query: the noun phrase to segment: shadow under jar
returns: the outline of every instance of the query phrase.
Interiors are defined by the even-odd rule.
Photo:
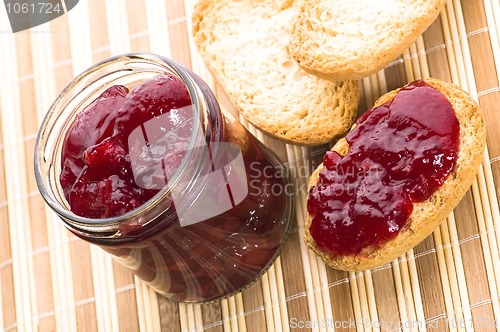
[[[247,287],[258,279],[274,261],[283,247],[290,228],[292,206],[291,187],[285,167],[270,150],[264,146],[230,115],[223,112],[210,89],[199,77],[175,62],[155,54],[139,53],[113,57],[93,66],[74,79],[56,99],[43,121],[37,138],[35,150],[35,174],[38,187],[47,204],[55,211],[68,229],[82,239],[102,248],[159,293],[172,300],[187,302],[206,302],[229,296]],[[132,172],[137,186],[157,191],[145,203],[121,215],[102,218],[83,217],[73,213],[60,180],[66,138],[78,114],[110,87],[119,85],[131,90],[145,81],[164,74],[172,75],[181,80],[189,92],[191,104],[181,110],[189,121],[183,134],[169,130],[171,123],[160,116],[138,125],[128,136],[129,148],[142,142],[142,150],[151,152],[159,132],[168,134],[173,144],[182,135],[186,142],[177,168],[165,169],[165,155],[144,163],[139,152],[130,156]],[[157,180],[152,184],[147,181],[153,178]]]

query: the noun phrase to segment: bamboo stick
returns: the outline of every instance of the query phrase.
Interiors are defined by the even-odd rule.
[[[385,94],[388,90],[385,74],[385,70],[382,70],[378,72],[377,73],[379,88],[380,95],[381,95]]]
[[[188,330],[191,331],[196,331],[196,325],[194,311],[194,305],[192,304],[186,303],[185,305],[187,316]]]
[[[0,327],[4,328],[5,327],[4,318],[4,314],[3,301],[0,301]],[[2,290],[4,286],[2,283],[2,279],[0,277],[0,299],[2,299]],[[0,269],[1,271],[1,267]]]
[[[494,262],[491,258],[491,254],[495,255],[496,253],[492,253],[490,248],[489,242],[483,210],[478,184],[476,179],[472,185],[472,191],[474,199],[475,209],[478,221],[479,230],[479,234],[481,239],[481,243],[483,251],[483,257],[485,262],[488,284],[491,296],[498,299],[498,289],[497,285],[495,281],[495,271]],[[492,303],[495,316],[497,318],[498,308],[498,303],[494,303],[498,301],[493,301]]]
[[[455,264],[451,248],[447,225],[447,221],[444,221],[434,233],[434,237],[437,250],[438,264],[440,271],[441,279],[443,286],[443,294],[445,301],[446,313],[448,322],[457,321],[464,318],[460,306],[460,297],[457,278],[455,271]],[[445,248],[445,243],[448,244]]]
[[[440,234],[442,234],[443,242],[448,244],[445,250],[446,266],[449,272],[449,277],[452,285],[451,292],[452,297],[454,306],[454,313],[456,317],[457,321],[463,320],[464,316],[462,303],[460,295],[460,287],[458,279],[457,266],[455,260],[452,247],[453,246],[452,241],[450,238],[450,232],[448,228],[448,220],[445,220],[440,227],[444,231]],[[449,320],[451,323],[452,319],[450,316]]]
[[[143,332],[150,331],[148,324],[150,324],[151,320],[149,320],[145,319],[146,315],[146,303],[143,296],[143,291],[139,291],[140,288],[144,287],[143,283],[142,282],[138,277],[134,276],[134,283],[136,291],[135,292],[136,301],[138,314],[138,319],[140,332]]]
[[[317,321],[318,319],[315,301],[315,297],[314,288],[312,280],[312,270],[309,258],[309,252],[302,240],[299,240],[299,243],[304,275],[309,313],[309,317],[311,321]],[[294,179],[294,187],[296,198],[296,203],[295,205],[299,237],[301,239],[303,238],[304,232],[305,203],[298,190],[303,183],[300,179]],[[287,144],[286,146],[287,154],[287,158],[290,166],[299,169],[299,160],[296,155],[294,147],[295,146]]]
[[[99,330],[108,331],[115,331],[119,328],[116,304],[116,299],[114,295],[115,286],[114,285],[114,274],[112,268],[111,257],[96,246],[91,246],[92,272],[95,296],[97,320]]]
[[[274,323],[274,331],[283,331],[281,315],[279,298],[278,297],[277,278],[276,271],[273,265],[267,272],[269,279],[270,302],[272,310]]]
[[[376,302],[373,284],[372,276],[372,272],[370,270],[363,272],[363,274],[365,281],[366,290],[368,306],[369,311],[369,315],[371,322],[379,322],[377,305]],[[374,331],[380,331],[380,326],[379,328],[378,324],[374,324],[374,328],[373,326]]]
[[[484,10],[488,26],[488,30],[490,35],[490,40],[493,53],[497,76],[498,85],[500,86],[500,6],[498,1],[490,0],[483,0]],[[497,12],[494,11],[497,10]]]
[[[403,285],[402,274],[400,268],[399,259],[396,259],[391,263],[393,274],[396,292],[397,299],[400,318],[400,322],[409,322],[408,313],[407,315],[408,310],[406,306],[406,298]]]
[[[289,321],[287,308],[285,288],[282,269],[281,259],[278,259],[275,263],[276,274],[281,277],[277,279],[277,289],[278,295],[277,293],[278,304],[280,309],[281,325],[282,331],[285,332],[289,331]]]
[[[111,256],[106,253],[101,251],[101,256],[105,274],[105,278],[100,280],[106,280],[106,292],[105,290],[106,303],[109,307],[109,314],[110,314],[107,318],[110,327],[110,331],[115,331],[119,329],[119,324],[118,311],[116,297],[116,288],[114,278],[113,265]]]
[[[71,60],[73,75],[74,77],[89,67],[93,64],[93,58],[91,40],[91,30],[88,3],[84,2],[67,13],[70,44],[71,56]]]
[[[56,326],[58,330],[76,330],[76,314],[74,306],[73,284],[69,243],[69,235],[66,229],[61,226],[56,215],[47,207],[44,208],[44,215],[47,229],[49,248],[50,266],[55,313]],[[33,57],[33,74],[34,80],[36,109],[38,121],[40,122],[56,95],[54,84],[55,79],[52,67],[47,65],[53,63],[52,49],[52,42],[50,34],[43,32],[42,27],[36,27],[31,29],[32,33],[30,38],[32,51],[36,50],[37,55]]]
[[[228,298],[229,310],[229,317],[232,331],[238,331],[238,323],[236,309],[236,305],[234,296]]]
[[[422,71],[420,67],[420,64],[417,51],[417,47],[416,44],[412,44],[409,51],[410,55],[411,66],[414,78],[415,79],[422,79]]]
[[[223,327],[225,332],[231,332],[232,330],[232,326],[231,328],[229,309],[228,300],[226,299],[220,301],[221,309],[222,313],[222,317]],[[183,317],[182,315],[181,318]]]
[[[447,26],[443,26],[443,30],[450,36],[450,46],[454,53],[453,59],[456,60],[456,64],[458,80],[455,84],[459,85],[467,90],[468,83],[467,80],[466,73],[457,69],[464,68],[465,64],[461,52],[461,44],[460,46],[461,41],[458,35],[457,19],[455,13],[455,9],[453,6],[453,0],[448,0],[445,7],[447,11],[447,19],[449,24]]]
[[[404,256],[400,257],[399,262],[400,267],[402,284],[405,300],[405,306],[407,310],[408,319],[407,323],[409,323],[409,331],[414,331],[413,322],[417,322],[417,317],[416,308],[415,308],[413,291],[411,283],[410,270],[407,257],[412,250]]]
[[[456,25],[460,42],[461,53],[463,54],[464,66],[458,68],[463,68],[465,71],[465,76],[467,80],[468,86],[468,92],[473,96],[477,96],[477,90],[476,85],[474,81],[474,74],[471,55],[469,45],[467,38],[467,33],[464,20],[464,16],[462,10],[460,0],[453,0],[454,11],[456,14]]]
[[[462,260],[462,254],[460,249],[459,240],[457,229],[453,212],[447,218],[448,225],[444,224],[448,229],[453,257],[455,271],[460,298],[461,308],[457,308],[457,310],[464,319],[464,321],[472,321],[472,313],[470,308],[469,297],[464,268]],[[465,330],[470,331],[471,327],[467,325]],[[451,266],[452,262],[449,263]]]
[[[408,49],[404,51],[403,56],[403,60],[405,71],[407,81],[410,82],[415,80],[415,78],[413,70],[411,58],[410,49]]]
[[[488,198],[488,194],[486,186],[486,181],[484,176],[483,167],[481,167],[477,176],[478,182],[478,193],[480,196],[480,200],[482,207],[486,233],[490,250],[492,255],[490,259],[492,260],[496,284],[496,290],[498,290],[500,283],[500,258],[498,254],[499,250],[498,244],[496,240],[495,228],[491,206]],[[497,301],[493,301],[493,307],[496,318],[500,313],[500,307]],[[491,296],[494,300],[498,297],[498,293],[492,292]]]
[[[357,322],[362,321],[364,317],[363,316],[362,308],[361,299],[357,282],[357,277],[355,272],[349,272],[349,282],[351,291],[352,303],[354,314],[354,320]],[[356,328],[358,332],[364,332],[365,330],[363,324],[356,324]]]
[[[497,272],[500,267],[500,259],[498,255],[498,243],[494,240],[493,225],[494,221],[489,199],[492,199],[494,205],[498,206],[498,199],[496,195],[490,197],[488,193],[486,181],[484,173],[484,167],[480,167],[478,174],[476,177],[478,180],[480,199],[485,220],[480,220],[481,223],[485,222],[486,224],[487,236],[488,244],[493,254],[492,259],[496,284],[491,290],[492,304],[494,313],[496,320],[500,315],[500,310],[497,298],[497,293],[500,282],[500,277]],[[477,90],[474,78],[474,73],[472,63],[472,59],[467,39],[467,35],[460,2],[454,1],[455,10],[459,13],[457,21],[458,23],[458,30],[460,31],[461,51],[464,57],[465,73],[470,94],[477,100]],[[493,214],[498,217],[498,211]],[[490,186],[494,186],[494,184],[490,184]],[[482,163],[487,165],[487,162]]]
[[[103,293],[101,281],[105,280],[106,276],[103,276],[101,262],[101,258],[98,251],[98,247],[91,247],[92,273],[93,277],[94,289],[94,297],[95,301],[96,311],[97,326],[100,331],[109,331],[110,327],[108,324],[107,317],[109,313],[109,306],[105,302],[105,297]]]
[[[370,312],[368,304],[368,300],[366,291],[366,287],[365,278],[363,277],[363,273],[355,273],[357,284],[358,295],[360,300],[361,316],[361,322],[368,322],[370,319]],[[365,324],[363,323],[365,331],[369,332],[373,331],[372,330],[371,324]]]
[[[325,316],[323,304],[323,298],[322,300],[320,289],[321,291],[320,279],[318,269],[319,269],[318,265],[322,263],[318,261],[319,259],[315,254],[310,251],[308,251],[311,268],[311,274],[313,286],[311,293],[314,297],[315,306],[317,317],[316,319],[312,319],[313,322],[320,322]],[[318,325],[313,328],[319,331],[325,331],[325,327],[318,324],[315,325]]]
[[[457,277],[461,300],[464,320],[468,321],[472,321],[472,315],[469,304],[467,286],[465,283],[465,273],[464,273],[461,255],[458,243],[458,237],[456,228],[454,225],[454,219],[453,214],[448,218],[448,222],[454,227],[450,227],[450,231],[453,232],[451,241],[454,257],[456,264]],[[465,66],[466,61],[462,59],[463,55],[455,44],[451,43],[452,46],[455,51],[453,59],[458,58],[459,61],[453,62],[450,67],[452,78],[456,84],[461,84],[464,88],[464,85],[469,86],[469,82],[464,82],[467,78],[467,74],[459,70],[459,65]],[[443,29],[446,37],[451,39],[457,29],[450,29],[448,25],[444,24]],[[455,26],[457,21],[454,16],[455,11],[449,2],[446,8],[450,8],[448,17],[451,17],[450,24],[454,23]],[[466,327],[470,330],[469,326]]]
[[[331,332],[335,330],[335,329],[330,322],[334,322],[332,306],[330,294],[330,290],[327,273],[326,269],[327,269],[326,265],[322,262],[318,265],[320,277],[321,293],[323,312],[324,315],[321,321],[326,323],[322,326],[327,330],[325,331]]]
[[[198,75],[215,91],[215,80],[206,66],[201,56],[198,52],[194,42],[192,28],[192,17],[195,4],[197,0],[184,0],[184,4],[186,16],[186,24],[188,32],[188,37],[191,58],[191,62],[192,70]]]
[[[262,295],[264,303],[264,313],[266,317],[266,322],[268,332],[269,331],[275,331],[274,322],[271,299],[271,293],[269,285],[269,277],[268,273],[266,273],[262,276],[261,280],[262,284]]]
[[[239,293],[235,295],[237,313],[238,317],[237,316],[238,326],[238,331],[241,332],[246,332],[247,330],[246,325],[245,312],[242,294],[240,293]]]
[[[138,318],[140,329],[140,331],[158,331],[160,328],[160,320],[158,307],[156,304],[157,298],[156,300],[157,295],[147,284],[137,277],[134,277],[135,292],[138,311]]]
[[[179,303],[178,305],[179,311],[179,315],[181,331],[189,331],[189,320],[187,310],[187,304],[183,303]],[[225,304],[226,304],[225,308],[227,311],[227,301],[224,300]],[[225,329],[225,331],[230,331],[230,327],[229,329]]]
[[[32,324],[31,319],[36,312],[36,301],[32,303],[36,293],[36,289],[32,289],[32,280],[33,276],[32,263],[27,253],[31,252],[31,235],[29,231],[29,216],[24,213],[28,210],[25,200],[21,197],[26,190],[25,166],[23,141],[21,136],[23,132],[20,112],[14,111],[20,109],[20,94],[17,82],[18,75],[17,71],[16,50],[14,36],[5,34],[1,40],[3,45],[8,48],[1,57],[0,72],[1,82],[10,82],[3,85],[4,96],[0,100],[0,107],[3,111],[1,120],[4,149],[5,163],[4,168],[7,193],[7,210],[11,243],[12,267],[13,273],[17,326],[20,329],[30,330],[34,328]]]
[[[144,318],[151,321],[149,324],[150,328],[150,331],[159,331],[161,327],[160,324],[160,312],[158,302],[158,294],[150,287],[143,283],[144,287],[143,288],[144,293],[148,302],[148,307],[147,305],[148,310]]]
[[[421,36],[417,39],[416,44],[416,49],[420,71],[420,78],[429,78],[430,76],[429,68],[427,60],[427,56],[425,50],[427,48],[425,48],[423,36]]]
[[[497,33],[496,34],[500,44],[500,3],[494,0],[491,0],[492,7],[495,19]]]
[[[312,290],[312,294],[314,297],[316,317],[310,321],[319,323],[326,318],[324,304],[321,290],[322,289],[320,271],[322,265],[322,273],[326,273],[323,261],[314,253],[306,247],[304,247],[308,254],[309,263],[311,267]],[[309,158],[309,152],[307,149],[294,146],[294,150],[296,158],[299,161],[297,170],[307,168],[310,163]],[[300,189],[298,193],[303,209],[301,224],[303,225],[307,214],[307,195]],[[299,180],[299,185],[297,189],[307,187],[307,179],[301,178]],[[327,327],[322,324],[314,324],[313,329],[320,331],[325,331]],[[299,228],[299,235],[301,243],[303,243],[304,231],[304,227]]]
[[[374,104],[375,100],[375,99],[371,91],[371,82],[369,77],[366,77],[361,80],[362,87],[364,92],[363,95],[364,99],[368,109],[369,108]]]
[[[131,48],[129,36],[129,32],[127,16],[126,3],[125,1],[115,0],[105,0],[105,9],[108,14],[106,16],[106,20],[108,32],[108,37],[111,55],[115,55],[130,52]]]
[[[449,26],[450,23],[448,19],[448,8],[449,6],[447,2],[440,15],[441,21],[441,26],[445,42],[445,50],[447,54],[447,59],[449,64],[451,77],[451,81],[456,83],[454,84],[459,84],[460,78],[457,69],[457,63],[455,57],[454,46]]]
[[[380,86],[379,81],[379,76],[378,74],[374,74],[369,76],[369,80],[371,88],[371,94],[372,92],[371,100],[373,101],[371,105],[376,101],[381,94]]]
[[[165,1],[157,0],[150,0],[148,1],[144,1],[148,34],[149,47],[149,51],[161,55],[168,57],[171,57],[171,42],[168,30],[168,26],[165,22],[165,20],[168,16]]]
[[[495,188],[495,181],[493,177],[493,173],[491,167],[491,162],[487,162],[490,158],[488,149],[485,149],[484,156],[484,161],[482,165],[483,166],[485,179],[484,178],[486,188],[485,190],[490,200],[491,210],[494,226],[497,242],[497,247],[500,247],[500,210],[499,203]]]

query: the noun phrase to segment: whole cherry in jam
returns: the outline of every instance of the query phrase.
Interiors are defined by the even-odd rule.
[[[191,105],[191,101],[189,93],[183,82],[173,75],[159,75],[135,87],[129,94],[125,100],[123,106],[117,115],[114,131],[114,135],[127,135],[138,126],[143,124],[152,119],[161,115],[169,112],[173,109],[179,109]]]
[[[116,116],[123,103],[129,89],[122,86],[112,86],[106,90],[96,99],[81,111],[73,122],[65,137],[63,150],[62,163],[62,172],[60,178],[66,196],[68,196],[71,186],[76,180],[85,165],[82,156],[84,152],[88,147],[100,143],[106,138],[112,135],[114,128]]]
[[[145,124],[154,119],[165,122],[165,127],[172,130],[172,123],[179,123],[188,128],[193,115],[190,109],[183,109],[191,104],[189,93],[180,79],[170,74],[157,76],[140,84],[130,91],[124,86],[113,86],[107,89],[81,112],[76,117],[66,136],[62,152],[62,171],[60,177],[60,182],[71,209],[75,214],[90,218],[106,218],[120,215],[138,207],[157,193],[163,186],[158,185],[153,188],[138,185],[131,164],[131,152],[135,158],[140,153],[145,154],[141,160],[145,169],[154,164],[162,163],[174,170],[182,160],[187,137],[183,137],[176,141],[175,131],[165,130],[155,131],[156,135],[154,142],[144,139],[139,143],[135,140],[130,140],[131,132],[139,132],[142,136]],[[168,159],[159,161],[154,159],[156,150],[168,150],[170,154],[159,154],[159,158]],[[183,133],[189,137],[189,128]],[[130,141],[134,145],[129,147]]]
[[[323,168],[319,175],[318,184],[310,189],[307,208],[313,218],[309,231],[320,249],[333,255],[341,254],[346,255],[359,253],[363,248],[370,246],[379,246],[396,236],[405,224],[413,210],[413,203],[425,201],[439,188],[454,169],[458,155],[459,143],[459,124],[454,111],[446,97],[423,81],[415,81],[399,91],[392,101],[371,109],[357,121],[355,129],[346,136],[350,151],[344,156],[340,156],[337,152],[331,151],[326,154],[323,161]]]

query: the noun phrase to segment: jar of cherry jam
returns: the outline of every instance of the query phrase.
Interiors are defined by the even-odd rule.
[[[270,267],[284,246],[291,224],[292,197],[288,194],[290,184],[280,160],[230,115],[221,110],[211,90],[199,77],[175,62],[157,55],[141,53],[114,57],[93,66],[74,79],[55,100],[42,123],[35,146],[35,176],[41,195],[69,230],[85,241],[99,246],[158,292],[171,300],[187,302],[206,302],[226,297],[244,289],[254,282]]]

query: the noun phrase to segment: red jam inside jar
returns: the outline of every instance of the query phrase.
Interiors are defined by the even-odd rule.
[[[371,246],[379,246],[396,236],[405,225],[413,209],[413,203],[425,201],[440,187],[454,168],[458,157],[459,139],[459,124],[454,111],[446,97],[423,81],[415,81],[399,91],[392,101],[371,109],[358,119],[356,126],[346,137],[350,150],[344,157],[331,150],[323,158],[323,168],[319,175],[319,183],[310,189],[307,207],[312,219],[310,233],[322,251],[335,255],[351,255],[360,253],[362,249]]]
[[[174,171],[178,168],[188,147],[191,134],[192,114],[189,92],[180,79],[172,75],[159,75],[139,85],[129,92],[125,86],[112,86],[104,91],[101,95],[78,114],[73,125],[67,133],[62,153],[62,171],[60,180],[66,198],[75,214],[89,218],[106,218],[118,216],[138,207],[158,193],[162,186],[154,185],[155,179],[149,179],[149,186],[139,186],[136,182],[137,177],[147,175],[148,168],[152,166],[151,159],[155,159],[155,152],[162,160],[163,166]],[[154,119],[159,119],[163,128],[162,135],[154,135],[155,131],[149,130],[148,134],[147,151],[131,134],[133,130]],[[135,174],[132,169],[131,156],[142,165],[136,165]]]
[[[71,110],[65,103],[72,98],[59,98],[49,113],[39,139],[45,156],[60,156],[59,190],[67,201],[57,205],[46,191],[52,182],[37,178],[42,194],[71,231],[83,239],[100,246],[161,294],[172,300],[188,302],[206,302],[229,296],[243,289],[258,279],[274,261],[284,245],[291,223],[291,197],[285,193],[290,184],[281,162],[237,121],[221,111],[215,98],[206,84],[194,74],[165,58],[142,54],[138,57],[113,58],[104,66],[97,66],[82,75],[95,75],[99,68],[117,68],[125,73],[125,84],[106,84],[95,99],[80,103],[78,111]],[[66,117],[67,124],[60,146],[60,154],[50,149],[44,134],[54,132],[62,111],[77,115]],[[129,79],[130,72],[138,71],[138,77],[143,77],[145,63],[152,63],[156,77],[147,72],[147,79]],[[34,166],[38,175],[45,167],[52,171],[56,167]],[[99,80],[108,76],[99,76],[95,86],[104,86]],[[49,159],[35,157],[39,164]],[[67,213],[68,206],[74,216]],[[159,62],[162,70],[156,67]]]

